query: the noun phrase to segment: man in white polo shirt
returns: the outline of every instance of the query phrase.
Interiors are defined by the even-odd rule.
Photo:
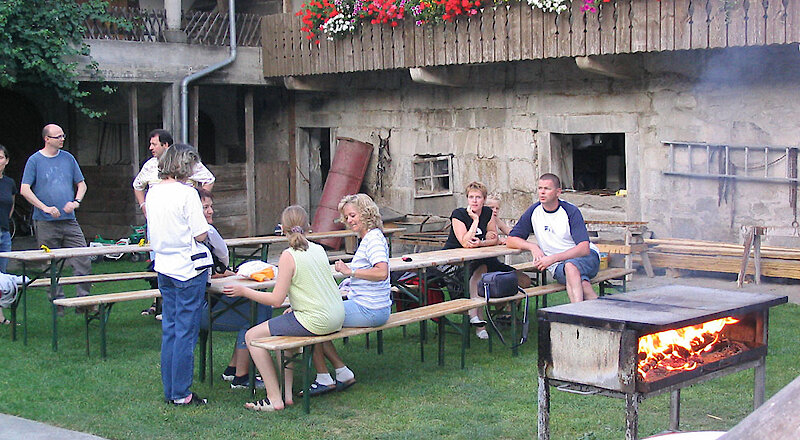
[[[509,248],[529,250],[539,271],[548,269],[558,282],[566,285],[566,289],[571,302],[576,302],[598,298],[589,280],[596,275],[599,269],[599,252],[596,246],[590,242],[585,223],[580,211],[575,205],[559,199],[561,192],[560,180],[556,175],[548,173],[540,177],[537,185],[538,202],[527,209],[510,233],[507,242]],[[526,241],[532,232],[536,237],[538,244]]]

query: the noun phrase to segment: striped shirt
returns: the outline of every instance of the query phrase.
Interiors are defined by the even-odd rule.
[[[391,306],[390,283],[388,273],[386,279],[379,281],[372,281],[351,277],[350,282],[351,292],[347,298],[353,300],[359,305],[371,309],[380,309]],[[374,228],[367,232],[361,241],[351,262],[350,266],[354,271],[358,269],[369,269],[382,262],[389,263],[389,251],[387,241],[379,228]]]

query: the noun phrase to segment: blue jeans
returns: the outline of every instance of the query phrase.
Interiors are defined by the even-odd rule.
[[[186,281],[181,281],[159,273],[158,278],[159,289],[163,298],[162,321],[161,373],[165,399],[170,400],[182,399],[189,395],[193,379],[194,355],[194,350],[198,337],[201,316],[205,299],[205,289],[208,275],[205,271],[195,277]]]
[[[375,327],[385,324],[391,313],[391,305],[380,309],[372,309],[359,305],[353,300],[345,300],[343,303],[345,311],[345,318],[342,327]]]
[[[237,349],[246,349],[245,334],[247,330],[251,327],[250,314],[251,303],[247,299],[222,296],[212,309],[212,313],[222,313],[215,316],[213,324],[213,330],[220,331],[238,331],[236,346]],[[271,318],[272,314],[272,307],[261,304],[257,304],[257,325]],[[203,308],[201,322],[201,329],[208,330],[209,324],[208,308],[206,303]],[[238,301],[239,303],[232,307],[230,306]]]
[[[12,245],[10,233],[9,231],[4,230],[0,232],[0,252],[7,252],[12,250]],[[0,272],[7,273],[8,258],[0,258]]]

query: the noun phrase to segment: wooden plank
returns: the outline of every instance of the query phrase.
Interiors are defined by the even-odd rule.
[[[431,64],[437,66],[446,64],[445,48],[446,46],[446,27],[441,25],[432,26],[433,34],[433,63]]]
[[[423,41],[424,49],[424,60],[421,66],[431,66],[435,65],[435,51],[438,49],[435,45],[436,34],[437,30],[436,26],[431,24],[427,24],[423,27],[424,33]]]
[[[403,66],[407,68],[414,67],[416,66],[415,42],[416,38],[416,31],[418,26],[415,25],[413,21],[407,21],[403,26],[402,42],[403,58]]]
[[[423,66],[425,61],[425,50],[426,50],[424,37],[425,38],[424,30],[428,25],[421,26],[415,26],[413,35],[414,41],[414,57],[413,66]]]
[[[725,3],[721,2],[710,2],[709,5],[710,9],[709,16],[709,37],[708,39],[710,48],[722,48],[727,47],[727,14],[725,10]]]
[[[800,2],[794,1],[790,1],[787,6],[786,26],[787,30],[787,43],[796,43],[800,42]]]
[[[456,64],[469,64],[470,38],[469,27],[475,23],[470,18],[465,18],[458,21],[456,29],[457,46],[456,51]]]
[[[617,15],[618,11],[616,2],[605,4],[601,4],[601,7],[598,13],[600,34],[600,54],[611,54],[615,53],[617,29]]]
[[[570,44],[570,50],[571,56],[586,56],[586,30],[588,18],[590,15],[595,20],[598,12],[584,12],[580,10],[580,2],[573,2],[571,7],[570,34],[571,41]]]
[[[732,256],[688,256],[680,254],[674,254],[654,252],[647,252],[653,267],[662,267],[676,269],[694,270],[714,272],[739,273],[741,258]],[[762,259],[762,275],[775,277],[800,279],[800,264],[796,262],[790,263],[779,260]],[[755,275],[755,269],[752,259],[748,264],[746,273]]]
[[[674,36],[674,50],[686,50],[691,48],[691,35],[692,27],[691,25],[692,9],[695,5],[689,0],[674,0],[675,5],[674,9],[675,13]]]
[[[750,1],[749,3],[747,29],[747,46],[760,46],[766,44],[765,31],[766,33],[766,23],[765,16],[766,12],[761,2],[762,1]]]
[[[745,10],[742,3],[731,4],[728,13],[729,18],[728,23],[727,41],[728,47],[735,47],[746,46]]]
[[[283,70],[287,76],[298,73],[296,68],[298,59],[297,58],[297,52],[300,50],[302,37],[300,34],[296,18],[290,14],[284,14],[284,24],[285,28],[283,29],[284,39],[284,47],[287,52],[283,57]]]
[[[518,2],[514,3],[510,3],[507,7],[509,7],[507,17],[508,22],[507,55],[507,60],[520,60],[521,59],[521,10],[522,2]]]
[[[605,8],[602,3],[597,13],[586,14],[585,19],[586,26],[585,39],[586,55],[598,55],[602,53],[601,46],[601,13]]]
[[[778,0],[770,0],[768,4],[766,26],[766,40],[767,44],[783,44],[787,42],[786,33],[786,29],[787,11],[782,1]]]
[[[630,16],[631,20],[631,52],[638,52],[649,50],[648,45],[648,23],[649,19],[648,14],[648,7],[649,1],[639,1],[635,0],[630,3],[631,7],[631,12]]]
[[[692,25],[691,34],[691,49],[704,49],[708,48],[708,4],[710,0],[703,0],[701,1],[696,1],[692,3],[693,7],[691,21]]]
[[[274,36],[274,31],[273,33],[274,26],[270,25],[274,22],[274,16],[267,16],[262,19],[260,24],[262,55],[262,68],[263,76],[269,76],[272,72],[273,62],[276,52]]]
[[[540,9],[536,8],[531,10],[531,26],[532,30],[531,37],[531,59],[539,59],[544,58],[544,37],[545,27],[544,23],[546,14],[543,13]]]
[[[631,0],[622,0],[617,2],[617,23],[616,27],[617,31],[615,41],[616,45],[615,53],[631,53],[631,23],[630,19],[631,7]]]
[[[392,43],[393,65],[394,68],[401,68],[406,67],[404,43],[405,40],[404,35],[406,26],[413,26],[412,23],[405,21],[400,21],[397,26],[392,29]]]
[[[441,25],[443,38],[442,53],[443,57],[442,58],[444,65],[451,65],[456,64],[457,57],[456,50],[457,52],[458,43],[456,40],[456,34],[455,29],[457,25],[456,20],[450,22],[446,22]]]
[[[558,21],[562,14],[548,13],[542,13],[542,54],[542,58],[554,58],[558,56]]]
[[[660,34],[659,48],[663,51],[670,50],[675,50],[675,5],[675,0],[662,0],[660,5],[661,9],[660,13],[661,17],[660,26]]]
[[[520,17],[519,22],[519,38],[520,42],[519,53],[520,59],[527,60],[534,59],[532,42],[534,32],[541,32],[540,28],[534,29],[532,19],[532,8],[528,5],[526,3],[520,2],[518,6],[518,12]]]
[[[139,128],[138,105],[138,91],[137,86],[134,82],[130,87],[128,91],[128,107],[129,133],[129,147],[131,171],[131,177],[136,176],[139,170],[140,159],[139,150]]]
[[[381,24],[379,28],[381,43],[381,51],[382,69],[390,69],[394,68],[394,60],[392,38],[392,30],[390,24]]]
[[[507,19],[508,21],[508,10],[505,3],[502,3],[494,8],[494,26],[493,30],[494,52],[494,59],[499,62],[506,61],[508,60],[508,32],[509,34]]]
[[[571,37],[572,21],[577,19],[578,15],[574,13],[574,9],[569,9],[558,15],[557,28],[558,38],[557,40],[556,57],[572,57],[571,44],[572,35]],[[572,2],[573,6],[579,2]],[[583,12],[578,11],[578,14],[583,14]]]
[[[645,4],[647,10],[646,17],[647,51],[661,51],[661,28],[662,14],[661,10],[666,6],[660,1],[654,2],[650,1],[646,1]]]
[[[486,8],[482,14],[480,14],[481,26],[481,32],[480,36],[482,53],[480,55],[480,62],[495,62],[494,55],[494,14],[492,8]]]
[[[85,283],[89,282],[93,283],[100,282],[110,282],[151,279],[157,277],[157,273],[152,271],[147,271],[143,272],[132,272],[105,274],[100,274],[77,276],[61,277],[58,281],[59,286]],[[40,278],[31,282],[28,286],[29,288],[40,287],[47,287],[51,285],[51,280],[48,278]]]

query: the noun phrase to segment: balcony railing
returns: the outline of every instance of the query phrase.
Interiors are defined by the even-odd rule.
[[[161,42],[166,42],[164,32],[167,28],[166,19],[166,12],[162,10],[145,10],[130,8],[108,7],[108,13],[125,20],[131,24],[131,29],[127,30],[115,25],[97,20],[87,20],[84,38],[89,39],[98,39]],[[181,22],[181,28],[187,35],[187,43],[220,46],[226,46],[230,44],[228,20],[228,15],[224,13],[193,11],[184,11]],[[237,45],[256,47],[260,45],[260,21],[262,17],[254,14],[236,14],[236,23]]]
[[[407,21],[394,28],[386,25],[365,25],[358,34],[336,41],[321,40],[318,46],[301,32],[301,19],[290,14],[273,15],[262,18],[263,67],[265,77],[310,75],[315,74],[509,61],[624,53],[771,45],[800,42],[800,0],[743,0],[735,3],[718,0],[618,0],[604,5],[598,13],[580,12],[581,1],[573,1],[571,9],[560,14],[544,13],[521,2],[484,10],[482,14],[446,23],[419,27]]]

